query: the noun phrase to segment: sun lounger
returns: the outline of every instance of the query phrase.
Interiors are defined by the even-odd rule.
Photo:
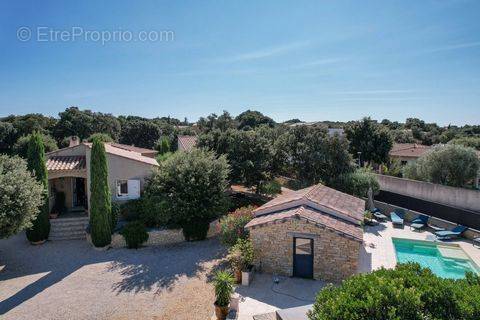
[[[451,230],[439,231],[435,232],[437,239],[443,240],[447,240],[456,238],[461,236],[467,229],[467,227],[460,225],[457,226]]]
[[[390,217],[392,221],[393,225],[402,226],[403,226],[404,222],[405,211],[401,209],[394,209],[396,210],[390,213]]]
[[[374,216],[377,221],[384,221],[388,219],[388,217],[386,215],[382,214],[380,210],[377,208],[373,208],[371,211],[373,216]]]
[[[478,246],[480,247],[480,237],[477,237],[472,240],[473,246],[477,245]]]
[[[442,227],[436,226],[431,224],[427,224],[429,228],[433,229],[436,232],[441,231],[445,231],[446,229]]]
[[[425,215],[420,215],[415,218],[415,219],[411,221],[410,227],[416,230],[419,230],[424,228],[428,225],[427,224],[429,217]]]

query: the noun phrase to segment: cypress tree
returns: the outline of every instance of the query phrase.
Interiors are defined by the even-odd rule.
[[[48,179],[45,156],[44,146],[41,135],[38,132],[31,135],[28,145],[27,154],[27,164],[28,168],[35,176],[37,180],[42,184],[44,191],[43,195],[44,199],[43,204],[40,209],[40,211],[33,223],[32,227],[26,231],[27,239],[31,242],[37,242],[47,240],[50,232],[49,210],[48,191]]]
[[[111,221],[111,197],[108,182],[108,168],[104,143],[97,138],[94,138],[91,154],[90,167],[90,177],[91,181],[90,188],[91,193],[90,208],[90,226],[92,242],[97,247],[104,247],[111,243],[111,229],[110,225]]]

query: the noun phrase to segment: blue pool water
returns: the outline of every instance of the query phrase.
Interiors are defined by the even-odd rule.
[[[414,262],[418,263],[423,267],[430,268],[435,275],[445,278],[457,279],[464,278],[466,271],[470,271],[479,273],[478,267],[467,257],[464,259],[451,258],[444,257],[439,250],[436,243],[424,241],[418,241],[406,239],[393,239],[393,243],[395,248],[397,260],[398,263]],[[465,254],[461,248],[452,247],[448,247],[450,251],[460,250],[460,256]]]

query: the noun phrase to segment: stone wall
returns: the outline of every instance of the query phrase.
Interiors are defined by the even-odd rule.
[[[149,237],[146,243],[143,244],[143,246],[155,246],[170,245],[180,243],[185,241],[183,234],[182,229],[153,229],[148,231]],[[119,248],[126,247],[126,243],[123,236],[121,234],[116,233],[112,235],[111,248]],[[215,237],[219,233],[218,223],[219,225],[218,219],[210,223],[210,227],[207,236],[207,238]]]
[[[346,238],[334,232],[300,220],[288,220],[286,221],[263,225],[250,229],[250,236],[254,246],[256,258],[255,266],[260,270],[269,273],[274,273],[287,276],[292,276],[293,272],[293,239],[295,234],[303,234],[314,239],[314,278],[316,279],[334,282],[338,282],[356,273],[358,265],[361,243],[352,239]]]
[[[390,213],[396,209],[403,209],[406,214],[404,218],[406,222],[409,222],[417,217],[421,214],[425,215],[425,214],[412,210],[411,210],[390,204],[375,200],[374,203],[375,207],[381,210],[381,212],[390,217]],[[434,225],[447,229],[453,229],[457,224],[435,217],[429,216],[428,222]],[[464,232],[463,236],[468,239],[472,239],[480,236],[480,231],[470,228]]]
[[[476,190],[471,190],[463,188],[457,188],[426,182],[406,179],[383,175],[376,175],[381,189],[382,190],[428,201],[443,204],[449,206],[476,211],[480,211],[480,191]]]

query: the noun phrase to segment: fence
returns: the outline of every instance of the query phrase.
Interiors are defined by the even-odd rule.
[[[457,208],[480,212],[480,191],[461,188],[457,188],[425,182],[406,179],[383,175],[376,175],[380,185],[381,190],[384,191],[424,200],[430,202],[437,203]]]

